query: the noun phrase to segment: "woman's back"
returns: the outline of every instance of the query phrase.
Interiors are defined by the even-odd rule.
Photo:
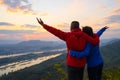
[[[88,67],[93,67],[98,65],[102,63],[103,61],[99,48],[99,45],[93,46],[95,45],[93,45],[88,42],[84,50],[79,52],[71,50],[70,53],[70,55],[78,58],[87,57],[87,63]],[[107,28],[105,27],[103,28],[97,32],[97,35],[100,37],[102,34]],[[91,29],[87,30],[86,29],[86,33],[88,33],[89,34],[89,30]],[[94,34],[91,34],[92,35],[94,36]],[[91,33],[92,32],[91,30],[90,34]],[[85,29],[85,28],[84,27],[84,29]]]
[[[93,67],[98,65],[102,63],[103,61],[103,59],[99,49],[99,45],[95,46],[91,45],[91,49],[89,55],[87,57],[87,66],[89,67]]]

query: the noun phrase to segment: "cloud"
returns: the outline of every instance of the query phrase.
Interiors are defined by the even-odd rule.
[[[102,10],[106,10],[108,8],[105,6],[103,6],[98,9]]]
[[[107,24],[112,23],[120,23],[120,15],[110,15],[112,16],[108,16],[106,19],[105,17],[106,21],[105,23]]]
[[[21,37],[23,37],[23,39],[28,40],[37,39],[35,40],[39,39],[46,38],[50,37],[50,35],[46,33],[42,34],[38,33],[33,33],[35,34],[25,34]]]
[[[24,35],[29,34],[34,34],[35,31],[33,30],[0,30],[0,39],[3,40],[12,40],[10,39],[15,40],[24,40],[24,38],[25,40]],[[12,37],[12,38],[11,39],[11,37]],[[31,39],[32,39],[32,38],[31,37]]]
[[[37,31],[37,33],[33,30],[0,30],[0,39],[3,40],[31,40],[35,39],[48,40],[52,40],[50,39],[55,40],[57,39],[52,35],[52,34],[44,32],[40,32],[38,33]],[[12,35],[12,39],[11,37]]]
[[[120,2],[120,0],[115,0],[119,2]]]
[[[64,23],[60,24],[52,25],[59,29],[69,29],[69,24],[67,23]]]
[[[24,14],[37,15],[43,16],[47,16],[48,14],[49,13],[41,12],[37,12],[32,9],[32,4],[27,0],[0,0],[0,7],[1,5],[7,7],[7,12],[14,13],[18,12],[22,12]]]
[[[15,35],[5,34],[0,34],[0,40],[22,40],[22,39],[19,35]],[[12,39],[11,37],[12,35]]]
[[[120,26],[119,22],[120,24],[120,15],[116,14],[117,15],[111,15],[101,19],[99,22],[96,22],[98,23],[93,26],[103,26],[107,25],[108,26],[113,26],[111,27],[115,26],[113,27],[117,26],[116,27]]]
[[[9,35],[5,34],[0,34],[0,37],[7,37]]]
[[[34,30],[0,30],[0,34],[7,34],[12,35],[23,34],[27,34],[31,33],[31,34],[35,32]]]
[[[114,11],[109,12],[109,16],[102,18],[100,19],[102,20],[98,20],[100,21],[96,24],[94,25],[97,26],[106,25],[110,24],[115,25],[117,24],[117,26],[120,25],[119,22],[120,24],[120,8],[117,8],[113,10]]]
[[[25,24],[23,25],[22,26],[22,27],[29,28],[35,28],[39,26],[29,24]]]
[[[6,22],[0,22],[0,26],[14,26],[16,25]]]
[[[111,14],[120,14],[120,8],[118,8],[113,11],[109,13]]]
[[[35,13],[32,9],[32,4],[29,3],[28,0],[1,0],[0,3],[2,5],[6,6],[7,7],[7,11],[12,12],[19,12],[20,11],[24,13],[28,13],[35,14]]]
[[[114,11],[114,12],[120,14],[120,8],[119,8]]]

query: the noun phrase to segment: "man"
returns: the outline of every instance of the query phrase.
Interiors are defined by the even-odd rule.
[[[99,43],[99,39],[97,35],[95,35],[95,38],[93,38],[82,32],[80,28],[79,27],[79,23],[78,21],[74,21],[71,23],[71,27],[70,28],[71,32],[64,32],[55,28],[52,27],[45,24],[44,23],[42,20],[37,18],[38,23],[45,29],[49,32],[56,36],[62,40],[66,42],[67,47],[67,51],[66,62],[68,69],[68,80],[82,80],[83,78],[83,73],[86,62],[86,58],[84,57],[85,58],[80,58],[78,59],[69,55],[71,54],[69,53],[70,49],[73,50],[79,51],[84,50],[86,43],[87,42],[92,43],[90,44],[97,45]]]

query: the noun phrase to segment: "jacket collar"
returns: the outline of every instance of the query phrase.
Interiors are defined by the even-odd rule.
[[[75,29],[74,29],[70,32],[78,32],[82,30],[79,28]]]
[[[83,33],[79,27],[78,29],[74,29],[70,32],[73,34],[78,37],[81,37],[79,36],[83,35]]]

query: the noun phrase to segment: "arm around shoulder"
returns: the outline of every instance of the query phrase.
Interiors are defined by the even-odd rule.
[[[79,58],[85,57],[89,55],[91,48],[92,47],[90,43],[87,43],[87,44],[84,50],[82,51],[78,51],[70,50],[70,55],[74,57]]]
[[[96,37],[92,37],[88,35],[85,33],[83,35],[84,39],[85,39],[90,43],[94,45],[98,45],[99,43],[99,36],[96,34],[93,35]]]

